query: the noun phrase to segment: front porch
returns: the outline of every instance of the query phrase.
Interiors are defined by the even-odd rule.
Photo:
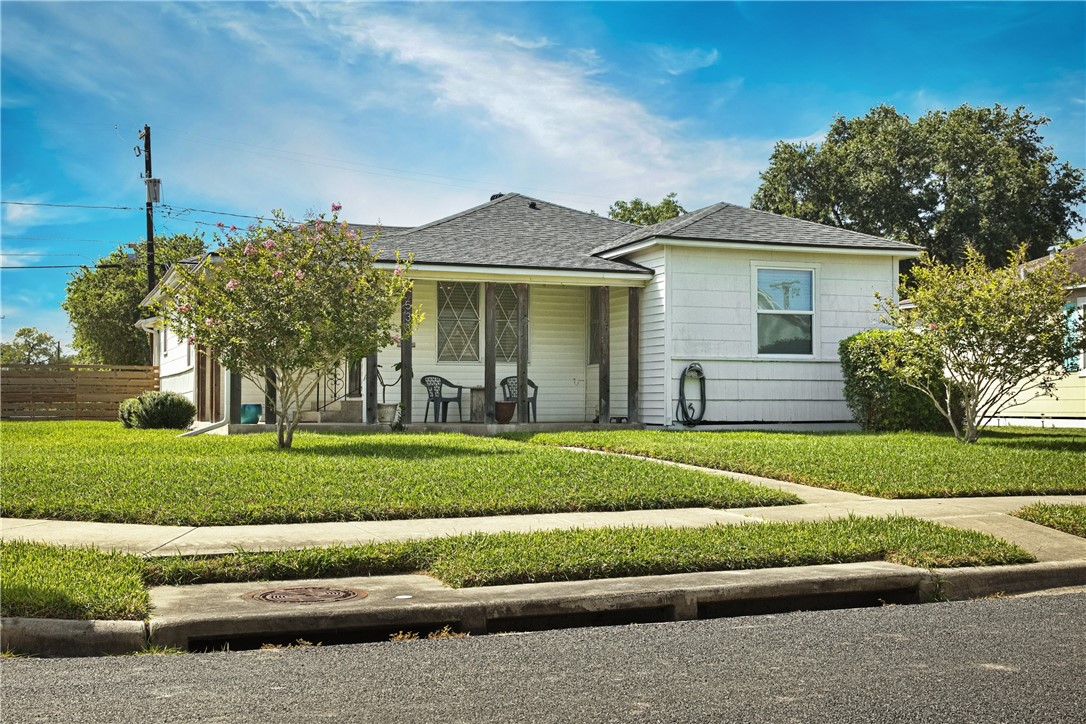
[[[415,433],[454,433],[486,437],[515,433],[532,433],[613,430],[628,430],[645,429],[642,423],[563,423],[559,422],[491,424],[485,423],[434,423],[412,423],[406,430]],[[299,423],[297,431],[343,433],[374,432],[390,429],[386,424],[332,422],[307,423]],[[274,433],[276,427],[272,424],[231,424],[222,430],[228,435],[241,434]]]
[[[416,279],[414,291],[403,302],[402,317],[408,320],[413,304],[421,307],[427,316],[408,343],[388,348],[363,360],[345,361],[318,383],[318,389],[302,408],[302,425],[319,425],[321,430],[340,425],[388,425],[387,417],[379,416],[379,405],[397,406],[401,422],[415,430],[454,430],[485,435],[514,430],[598,429],[607,425],[640,426],[640,285],[641,277],[605,286],[567,278],[544,284],[420,278]],[[242,420],[240,404],[261,405],[261,423],[273,423],[280,405],[274,397],[274,380],[268,379],[263,389],[248,382],[229,397],[240,402],[230,409],[231,432]],[[435,403],[420,380],[428,375],[440,376],[459,389],[460,402]],[[499,404],[506,400],[505,390],[516,390],[513,424],[499,424]],[[534,410],[527,399],[538,388]]]

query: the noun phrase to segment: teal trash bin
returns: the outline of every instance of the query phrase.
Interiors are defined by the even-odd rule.
[[[241,404],[241,415],[240,420],[241,424],[258,424],[262,410],[262,404]]]

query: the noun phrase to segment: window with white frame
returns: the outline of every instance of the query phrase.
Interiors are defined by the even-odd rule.
[[[496,348],[496,360],[500,362],[516,362],[518,353],[518,341],[517,337],[518,327],[518,300],[516,292],[516,286],[511,284],[495,284]]]
[[[1080,329],[1086,316],[1086,305],[1079,305],[1072,302],[1065,305],[1065,311],[1068,315],[1067,320],[1068,331],[1067,335],[1068,341],[1073,338],[1076,330]],[[1064,369],[1068,372],[1078,372],[1082,374],[1086,369],[1086,350],[1080,350],[1064,361]]]
[[[757,267],[755,271],[757,302],[756,306],[757,350],[758,355],[814,355],[814,269]]]
[[[437,347],[438,361],[449,361],[454,362],[479,360],[479,284],[462,282],[438,282],[438,332]]]

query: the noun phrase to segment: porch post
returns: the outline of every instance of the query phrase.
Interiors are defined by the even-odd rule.
[[[640,314],[639,303],[640,289],[636,287],[630,287],[628,291],[628,345],[627,418],[630,423],[640,423],[639,378]]]
[[[485,423],[490,424],[495,424],[496,395],[496,284],[492,282],[485,282],[484,327],[484,353]]]
[[[265,368],[265,424],[275,425],[277,421],[276,414],[277,395],[276,382],[276,375],[274,370],[270,368]]]
[[[401,420],[403,424],[411,424],[412,400],[412,381],[413,377],[412,364],[412,344],[411,339],[406,337],[409,328],[412,311],[412,298],[413,294],[410,290],[405,293],[402,304],[401,315],[401,396],[402,415]]]
[[[516,286],[517,302],[517,368],[518,390],[517,411],[519,423],[526,423],[530,422],[528,406],[527,372],[528,366],[528,284],[519,282]]]
[[[230,397],[229,412],[229,424],[240,424],[241,418],[241,404],[242,378],[241,374],[231,370],[229,373],[229,393]]]
[[[600,357],[598,369],[599,379],[598,383],[599,391],[599,424],[608,424],[610,417],[610,321],[609,298],[609,287],[601,286],[599,290],[599,317],[598,322],[600,338]]]
[[[365,410],[365,422],[373,424],[377,423],[376,413],[378,380],[377,379],[377,355],[373,354],[366,357],[366,369],[365,374],[366,382],[365,397],[366,401]]]

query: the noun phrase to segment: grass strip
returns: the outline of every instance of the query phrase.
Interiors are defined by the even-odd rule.
[[[82,547],[62,547],[19,541],[2,541],[0,545],[0,615],[39,618],[137,620],[146,618],[149,608],[149,596],[143,580],[143,565],[139,557]]]
[[[1086,505],[1074,504],[1059,504],[1037,503],[1024,507],[1012,514],[1016,517],[1073,535],[1086,538]]]
[[[0,586],[0,608],[4,616],[138,619],[147,616],[148,596],[144,586],[325,578],[427,572],[453,587],[461,587],[873,561],[885,561],[920,567],[958,567],[1023,563],[1035,560],[1025,550],[992,536],[905,517],[851,517],[830,521],[679,528],[621,528],[473,535],[358,546],[264,552],[237,552],[225,555],[150,558],[14,541],[0,543],[4,573]]]
[[[797,496],[715,475],[608,456],[593,456],[507,440],[455,434],[298,433],[291,451],[277,451],[272,434],[178,438],[174,431],[126,430],[116,422],[4,422],[0,423],[0,475],[4,481],[3,514],[10,517],[179,525],[232,525],[699,507],[751,507],[799,503]]]
[[[959,497],[1038,494],[1086,494],[1086,432],[1066,429],[1001,428],[985,431],[977,444],[961,444],[948,434],[903,432],[887,433],[840,432],[809,434],[775,432],[643,431],[607,431],[519,434],[508,437],[544,445],[577,447],[637,455],[887,498]]]

